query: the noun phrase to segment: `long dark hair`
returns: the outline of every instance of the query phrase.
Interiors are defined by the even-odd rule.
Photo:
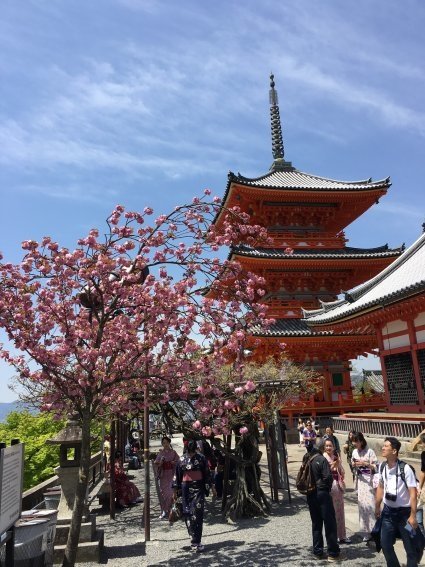
[[[367,443],[364,437],[363,433],[359,432],[355,432],[353,435],[352,441],[355,442],[360,442],[361,444],[361,448],[363,449],[366,447]]]

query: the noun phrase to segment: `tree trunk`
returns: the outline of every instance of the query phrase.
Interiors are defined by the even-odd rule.
[[[233,520],[243,517],[266,516],[270,511],[270,505],[260,485],[259,468],[258,463],[260,455],[259,456],[258,442],[254,435],[249,435],[241,439],[236,447],[235,456],[237,460],[236,478],[232,496],[225,507],[225,515]]]
[[[76,561],[82,518],[85,511],[87,489],[88,485],[91,456],[90,445],[90,433],[91,417],[88,413],[83,415],[82,424],[82,449],[78,480],[70,528],[64,558],[62,564],[63,567],[74,567]]]

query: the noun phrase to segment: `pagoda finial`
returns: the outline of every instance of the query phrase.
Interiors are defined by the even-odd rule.
[[[284,148],[278,102],[278,95],[275,89],[274,75],[271,72],[270,79],[270,89],[269,94],[271,123],[272,145],[272,151],[274,160],[284,160]]]

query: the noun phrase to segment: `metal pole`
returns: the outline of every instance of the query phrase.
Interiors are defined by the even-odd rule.
[[[144,519],[145,541],[150,541],[150,481],[149,458],[150,453],[149,446],[149,414],[148,391],[148,386],[145,382],[144,389]]]

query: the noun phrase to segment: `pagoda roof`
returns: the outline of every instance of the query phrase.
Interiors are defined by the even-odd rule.
[[[335,323],[361,315],[365,312],[384,307],[409,297],[423,293],[425,289],[425,234],[422,234],[403,254],[373,278],[347,292],[343,298],[333,302],[322,303],[322,308],[315,310],[304,310],[304,315],[309,325],[324,325]]]
[[[275,319],[274,323],[270,324],[267,328],[263,328],[259,325],[255,325],[249,328],[250,334],[255,337],[272,337],[276,338],[293,337],[302,337],[309,338],[347,335],[352,337],[353,335],[348,333],[342,332],[335,333],[333,330],[315,330],[309,327],[309,326],[305,319],[291,318],[284,318],[280,319]]]
[[[256,178],[247,178],[238,173],[236,176],[232,171],[228,175],[228,182],[224,198],[225,202],[232,183],[263,189],[305,191],[332,192],[361,192],[359,191],[387,190],[391,184],[389,177],[373,182],[371,178],[358,181],[341,181],[314,175],[300,171],[290,165],[289,162],[283,162],[289,166],[272,166],[272,170],[266,174]]]
[[[274,248],[255,248],[245,245],[241,245],[233,247],[229,256],[235,255],[255,258],[276,259],[284,259],[289,261],[303,259],[354,259],[385,258],[399,255],[404,249],[404,245],[394,249],[389,249],[387,243],[386,245],[374,248],[361,248],[347,247],[336,249],[316,248],[294,249],[292,254],[285,253],[284,249]]]

